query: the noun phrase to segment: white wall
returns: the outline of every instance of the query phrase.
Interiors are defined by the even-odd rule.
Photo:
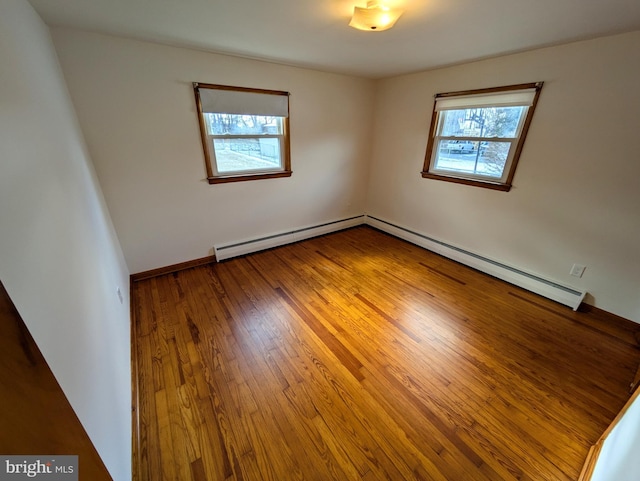
[[[118,481],[131,479],[131,398],[128,273],[85,146],[47,28],[25,0],[2,0],[0,11],[0,277],[75,411],[114,479]],[[115,286],[122,288],[124,303],[119,303]]]
[[[640,31],[378,81],[373,81],[55,27],[52,35],[127,262],[133,273],[211,255],[212,246],[347,217],[366,212],[545,278],[589,292],[587,302],[640,323],[640,256],[639,173],[634,135],[640,122],[640,56],[632,55],[640,47]],[[434,93],[542,80],[546,82],[510,193],[501,192],[425,179],[418,174],[422,168]],[[207,184],[191,85],[195,81],[291,91],[292,178],[212,185]],[[568,275],[573,262],[588,266],[582,280]]]
[[[587,302],[640,323],[640,171],[638,131],[640,120],[640,31],[383,80],[377,86],[371,177],[368,192],[367,213],[399,224],[438,239],[563,284],[586,290],[591,294]],[[434,94],[438,93],[536,81],[545,82],[514,180],[514,187],[509,193],[421,178],[420,173],[423,165]],[[573,263],[585,264],[587,268],[582,280],[568,275]]]
[[[640,458],[639,454],[640,438],[640,398],[636,397],[632,403],[617,422],[615,426],[607,436],[598,455],[597,462],[589,481],[637,481],[640,473]]]
[[[211,255],[213,245],[250,238],[339,219],[363,213],[367,182],[374,86],[373,81],[215,54],[54,27],[53,38],[102,188],[129,267],[134,273]],[[211,185],[207,182],[192,85],[193,81],[290,91],[292,177],[288,178]]]

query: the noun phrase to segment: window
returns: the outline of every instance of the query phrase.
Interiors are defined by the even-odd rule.
[[[491,188],[506,191],[510,190],[516,167],[543,82],[460,92],[436,94],[423,172],[422,177]]]
[[[197,83],[193,83],[209,184],[291,176],[289,148],[289,92],[254,89]]]

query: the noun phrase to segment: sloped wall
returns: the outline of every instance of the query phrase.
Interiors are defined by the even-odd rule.
[[[25,0],[7,0],[0,4],[0,170],[0,277],[41,351],[114,480],[121,481],[131,479],[131,394],[128,271],[108,214],[68,93],[47,28]],[[121,304],[116,291],[119,286],[123,298]]]

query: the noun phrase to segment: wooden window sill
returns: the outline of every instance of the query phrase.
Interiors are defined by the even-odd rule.
[[[289,177],[293,174],[291,170],[286,171],[282,171],[265,173],[251,173],[239,175],[237,174],[226,176],[222,176],[208,177],[207,179],[210,184],[237,182],[255,180],[269,179],[272,178]]]

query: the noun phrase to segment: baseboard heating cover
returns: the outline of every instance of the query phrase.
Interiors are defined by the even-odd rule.
[[[315,225],[270,235],[262,237],[218,246],[214,246],[214,253],[217,261],[219,261],[255,252],[296,242],[306,239],[360,225],[365,223],[365,214],[348,218]]]
[[[574,289],[526,272],[499,262],[465,250],[395,224],[372,216],[366,216],[366,224],[412,243],[476,269],[515,285],[570,307],[576,311],[584,298],[587,292]]]

